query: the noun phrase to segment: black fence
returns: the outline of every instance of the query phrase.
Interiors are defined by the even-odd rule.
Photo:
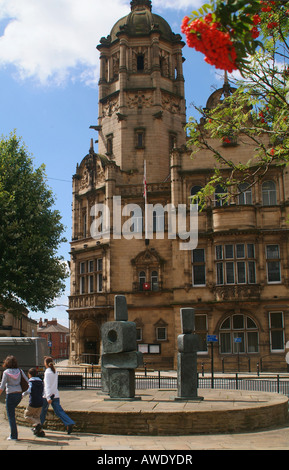
[[[253,391],[257,391],[279,393],[289,396],[289,375],[275,375],[255,377],[242,377],[238,374],[234,374],[225,377],[215,376],[202,377],[199,373],[198,378],[198,388],[210,388]],[[59,388],[68,388],[97,389],[101,389],[101,373],[97,372],[93,373],[86,368],[82,374],[76,373],[59,372]],[[156,375],[140,375],[136,374],[136,390],[155,389],[177,389],[177,377],[169,376],[159,371]]]
[[[253,376],[241,376],[237,373],[233,374],[226,374],[226,376],[215,375],[212,377],[209,373],[206,377],[198,373],[198,388],[202,389],[211,388],[221,389],[240,390],[269,392],[280,393],[289,396],[289,374],[276,374]],[[68,368],[64,371],[58,370],[58,381],[60,389],[101,389],[101,373],[97,371],[93,371],[92,367],[75,370],[75,367],[70,372]],[[136,390],[155,389],[169,389],[167,390],[177,389],[177,376],[169,376],[163,372],[159,371],[154,375],[148,375],[146,374],[140,375],[136,373]],[[42,379],[44,372],[40,371],[39,375]],[[2,375],[2,371],[0,368],[0,379]],[[25,372],[27,368],[23,368]]]

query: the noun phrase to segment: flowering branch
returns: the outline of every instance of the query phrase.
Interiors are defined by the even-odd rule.
[[[190,16],[185,17],[182,24],[182,31],[186,36],[187,44],[204,54],[206,62],[229,73],[239,70],[243,78],[236,83],[237,89],[225,96],[223,101],[212,109],[199,110],[203,117],[200,123],[191,117],[188,127],[190,138],[188,144],[195,156],[202,148],[210,151],[218,164],[217,169],[207,185],[197,196],[205,205],[205,200],[217,184],[221,184],[227,191],[230,196],[236,195],[236,190],[242,182],[252,185],[265,175],[272,166],[289,165],[289,49],[288,45],[289,27],[289,0],[270,1],[254,0],[250,2],[243,0],[212,1]],[[241,143],[248,148],[250,159],[244,163],[234,162],[228,159],[229,152],[223,152],[222,148],[235,146]]]

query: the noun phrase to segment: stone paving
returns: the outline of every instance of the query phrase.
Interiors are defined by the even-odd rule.
[[[83,450],[114,451],[118,452],[125,451],[175,451],[218,450],[289,450],[289,422],[281,426],[256,432],[222,434],[181,436],[152,436],[120,435],[73,433],[69,436],[63,431],[54,431],[46,430],[46,436],[42,438],[35,437],[29,427],[18,426],[18,441],[7,441],[9,430],[8,422],[4,417],[5,404],[0,403],[0,450]],[[62,391],[61,396],[61,402],[64,408],[69,405],[68,392]],[[78,401],[85,407],[88,403],[88,393],[85,400]],[[78,403],[75,394],[73,402]]]

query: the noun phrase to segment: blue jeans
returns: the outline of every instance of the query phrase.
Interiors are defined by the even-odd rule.
[[[10,433],[11,431],[10,438],[13,439],[18,439],[18,434],[15,415],[15,410],[21,401],[22,397],[22,393],[20,392],[18,393],[10,393],[6,395],[6,405],[7,415],[10,427]]]
[[[75,423],[65,412],[62,407],[61,407],[59,398],[54,398],[52,401],[52,406],[56,416],[58,416],[65,426],[74,425]],[[42,410],[40,417],[41,424],[43,425],[43,424],[45,420],[49,405],[46,399],[44,399]]]

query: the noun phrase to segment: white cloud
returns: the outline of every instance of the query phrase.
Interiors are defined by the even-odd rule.
[[[0,0],[0,29],[2,25],[2,37],[0,31],[0,67],[12,65],[21,79],[32,79],[43,85],[54,84],[60,84],[69,78],[80,80],[86,83],[96,83],[99,65],[96,47],[101,37],[108,35],[113,24],[120,18],[129,13],[130,9],[130,0],[81,0]],[[153,0],[153,10],[180,9],[185,8],[189,14],[192,9],[200,7],[204,2],[199,0]]]
[[[96,46],[99,42],[100,37],[109,33],[111,27],[117,19],[127,14],[128,8],[125,0],[109,0],[109,9],[107,3],[94,0],[36,0],[0,0],[0,20],[4,18],[11,18],[0,39],[0,66],[15,65],[20,78],[33,78],[43,84],[48,84],[51,80],[55,83],[60,83],[69,76],[72,69],[77,74],[91,77],[97,70],[98,64]]]
[[[177,10],[186,9],[188,16],[191,12],[191,11],[199,8],[205,3],[209,3],[202,0],[153,0],[152,2],[153,6],[162,9],[173,9]]]

